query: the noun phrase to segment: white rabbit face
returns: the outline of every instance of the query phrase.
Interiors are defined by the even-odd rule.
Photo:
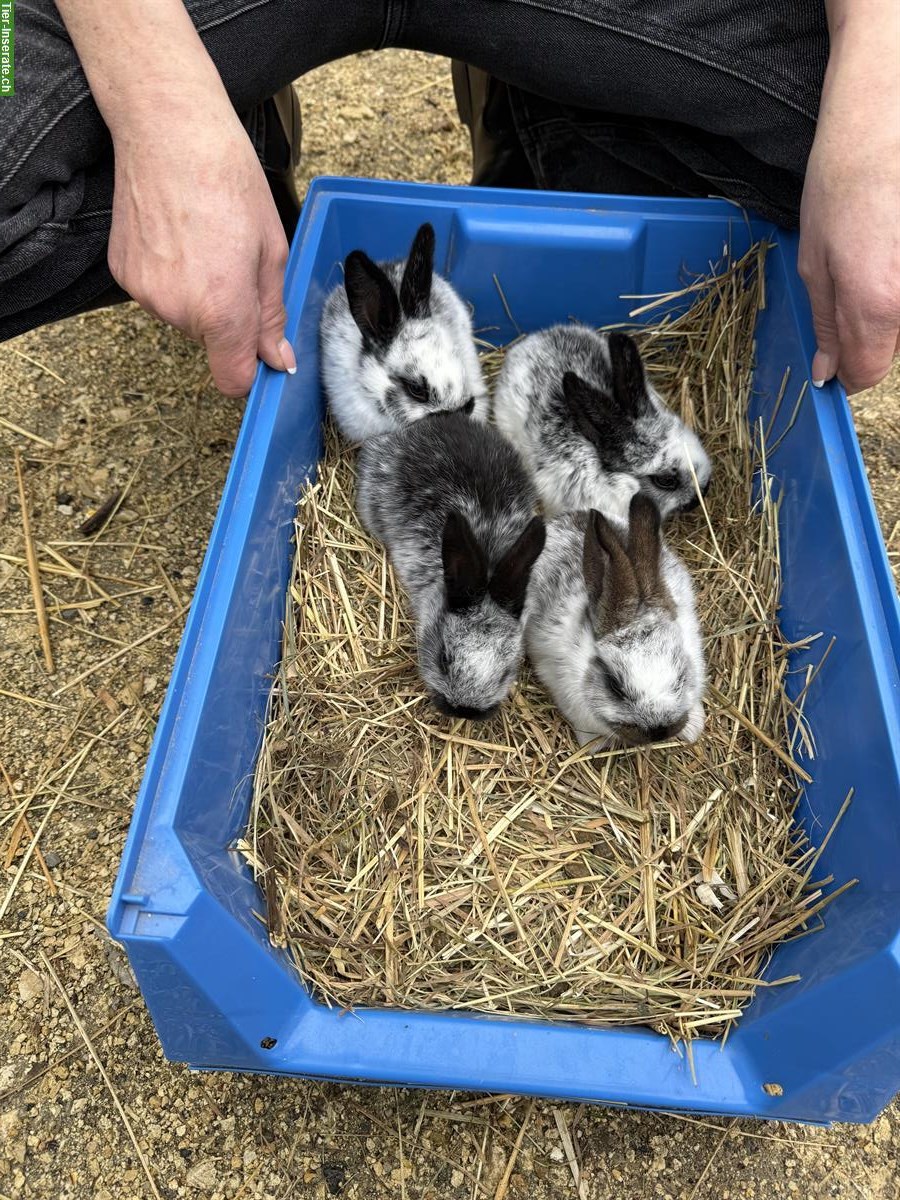
[[[639,494],[632,498],[627,528],[612,525],[602,514],[592,511],[585,535],[582,564],[588,601],[585,619],[595,638],[593,652],[585,658],[584,692],[603,725],[628,746],[696,735],[697,706],[702,685],[695,655],[691,655],[679,614],[679,606],[665,578],[662,565],[663,551],[658,510],[650,499]],[[671,579],[680,593],[681,582],[675,574]]]
[[[481,396],[481,388],[474,387],[470,374],[458,351],[458,339],[443,325],[430,319],[405,321],[384,353],[379,363],[382,394],[376,398],[379,408],[398,425],[406,424],[436,412],[461,410],[467,414],[472,415]]]
[[[699,504],[697,488],[703,496],[708,490],[712,469],[709,458],[696,434],[665,408],[654,392],[650,392],[658,408],[655,413],[638,419],[635,424],[633,473],[639,477],[641,491],[655,502],[663,517],[679,511],[689,511]],[[649,456],[642,455],[642,448],[653,449]]]
[[[447,715],[478,719],[489,717],[507,697],[517,675],[523,656],[523,632],[521,622],[486,596],[479,604],[458,612],[448,612],[419,639],[419,663],[421,676],[436,707]]]
[[[581,435],[594,447],[603,470],[610,475],[629,475],[636,479],[640,491],[654,501],[663,517],[697,506],[697,487],[705,494],[711,475],[711,463],[696,434],[668,409],[646,377],[637,345],[627,334],[613,332],[605,340],[606,363],[600,355],[593,360],[593,379],[589,382],[571,371],[564,374],[561,385],[564,402]]]
[[[588,665],[585,682],[587,695],[598,714],[619,740],[628,746],[668,740],[683,736],[697,698],[697,686],[694,669],[684,649],[682,635],[675,620],[661,620],[657,611],[640,617],[634,622],[597,643],[595,656]]]
[[[659,512],[652,501],[639,493],[630,500],[628,522],[593,511],[562,516],[548,523],[547,548],[538,562],[528,598],[526,628],[528,652],[537,674],[574,730],[579,744],[606,748],[611,742],[637,745],[675,738],[689,743],[697,740],[704,726],[703,693],[705,685],[704,655],[690,574],[661,538]]]

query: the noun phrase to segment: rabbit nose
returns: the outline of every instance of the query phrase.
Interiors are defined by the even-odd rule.
[[[658,725],[650,728],[643,732],[647,743],[654,743],[666,741],[671,736],[669,726],[665,725]]]
[[[497,711],[498,705],[493,705],[486,708],[453,704],[445,697],[438,693],[434,693],[431,698],[434,705],[439,711],[448,716],[474,720],[481,720],[489,718]]]
[[[687,721],[687,715],[672,722],[659,724],[645,727],[631,726],[618,730],[620,738],[628,745],[637,746],[653,744],[673,740],[681,733]]]
[[[687,721],[686,715],[675,721],[650,727],[643,732],[647,743],[656,743],[675,739],[683,730]]]

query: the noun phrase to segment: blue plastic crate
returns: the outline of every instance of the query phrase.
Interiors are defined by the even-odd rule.
[[[340,261],[360,244],[375,257],[400,256],[420,222],[430,220],[437,233],[437,264],[476,307],[476,327],[494,327],[498,342],[516,334],[491,278],[496,273],[519,327],[530,330],[574,316],[594,325],[625,319],[631,303],[621,296],[662,292],[763,236],[775,241],[767,261],[767,306],[758,326],[757,412],[769,415],[787,366],[792,384],[771,437],[785,430],[814,348],[807,302],[797,275],[795,238],[722,202],[541,194],[322,179],[312,185],[287,271],[287,329],[300,365],[294,378],[261,368],[253,388],[142,784],[108,918],[112,934],[124,943],[168,1058],[190,1065],[359,1081],[502,1091],[630,1105],[819,1122],[872,1120],[900,1088],[900,706],[898,606],[845,395],[837,385],[809,391],[770,466],[785,490],[780,519],[784,568],[782,624],[790,639],[823,632],[808,661],[834,636],[836,644],[805,705],[820,756],[799,813],[814,844],[823,838],[851,785],[857,796],[821,858],[821,874],[862,881],[828,911],[825,931],[778,948],[769,975],[800,974],[801,983],[760,992],[726,1045],[694,1043],[695,1076],[665,1038],[643,1030],[609,1030],[477,1016],[366,1010],[343,1016],[311,1001],[284,956],[271,948],[257,916],[265,907],[245,864],[228,846],[245,826],[271,671],[278,658],[294,505],[302,482],[321,451],[317,328],[323,298],[340,277]]]

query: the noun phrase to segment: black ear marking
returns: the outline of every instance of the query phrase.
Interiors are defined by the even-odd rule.
[[[453,612],[475,605],[487,592],[487,562],[484,554],[467,519],[457,510],[451,509],[446,518],[442,536],[442,557],[448,609]]]
[[[598,608],[602,600],[608,560],[608,556],[601,539],[600,523],[603,519],[600,513],[591,509],[585,535],[582,560],[583,573],[591,612]]]
[[[435,245],[435,235],[432,225],[426,222],[418,230],[413,241],[404,270],[400,288],[400,303],[403,313],[410,318],[422,318],[430,315],[430,303]]]
[[[531,571],[545,544],[546,530],[543,518],[535,516],[497,565],[492,575],[489,586],[489,594],[495,602],[518,618],[522,613]]]
[[[346,257],[344,268],[344,284],[351,314],[359,329],[366,345],[383,349],[387,347],[393,339],[399,327],[401,316],[397,293],[384,271],[361,250],[355,250]]]
[[[612,397],[587,382],[573,372],[566,372],[563,377],[562,386],[564,400],[578,430],[585,439],[595,446],[605,466],[610,451],[617,451],[622,441],[622,421]]]
[[[613,392],[616,402],[621,410],[633,417],[637,417],[649,410],[651,406],[648,394],[643,364],[637,344],[631,336],[621,331],[614,331],[608,335],[608,344],[613,380]]]

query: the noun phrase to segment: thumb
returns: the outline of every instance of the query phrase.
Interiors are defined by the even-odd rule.
[[[294,374],[296,370],[296,360],[293,349],[284,335],[285,311],[283,300],[284,256],[280,252],[273,257],[265,255],[261,258],[258,278],[259,306],[258,357],[274,369]]]
[[[208,326],[201,338],[207,354],[210,369],[217,387],[223,394],[231,396],[243,396],[247,394],[253,382],[257,365],[255,340],[252,335],[252,325],[242,324],[230,318]]]
[[[836,375],[839,367],[839,341],[836,316],[835,291],[833,282],[825,264],[819,264],[815,270],[804,277],[810,300],[817,348],[813,359],[811,373],[814,386],[821,387]]]

